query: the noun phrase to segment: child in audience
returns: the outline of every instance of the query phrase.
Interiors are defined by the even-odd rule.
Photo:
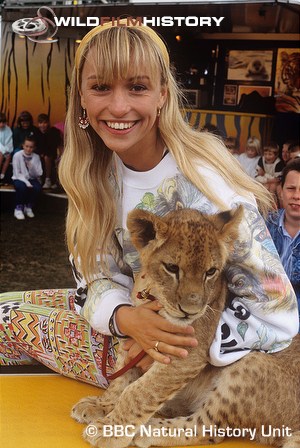
[[[289,157],[289,161],[300,157],[300,146],[299,142],[293,142],[293,143],[289,145],[288,149]]]
[[[281,180],[281,184],[282,208],[268,217],[267,225],[280,257],[284,268],[292,284],[296,294],[298,302],[300,317],[300,157],[290,161],[283,170]]]
[[[25,215],[30,218],[34,218],[33,207],[41,190],[40,176],[43,174],[41,160],[39,155],[35,154],[34,151],[36,147],[36,142],[34,138],[29,136],[25,138],[23,145],[23,149],[15,154],[13,158],[13,174],[12,178],[16,192],[16,204],[14,214],[15,218],[19,220],[25,220]]]
[[[13,155],[22,149],[22,145],[26,137],[30,136],[36,138],[38,129],[33,125],[33,118],[31,114],[27,111],[22,111],[17,120],[17,126],[13,130],[13,145],[14,149],[13,151]]]
[[[284,144],[283,142],[281,153],[281,158],[284,163],[287,164],[287,161],[288,163],[290,157],[289,156],[289,146],[294,143],[296,143],[292,140],[287,140]]]
[[[239,156],[239,146],[236,138],[234,137],[229,136],[224,139],[224,141],[225,145],[231,154],[236,158],[240,157]]]
[[[62,140],[60,131],[56,128],[50,126],[50,121],[48,115],[42,113],[38,117],[37,147],[37,152],[40,156],[44,162],[45,177],[45,181],[43,185],[43,189],[52,188],[57,188],[57,175],[55,163],[59,152],[62,146]]]
[[[272,142],[265,146],[264,147],[263,152],[263,156],[259,160],[257,166],[257,171],[256,180],[261,183],[272,193],[276,193],[276,188],[280,182],[280,178],[282,171],[284,167],[284,163],[279,157],[279,147],[276,142]]]
[[[261,144],[259,139],[255,137],[252,137],[247,140],[245,152],[239,155],[238,159],[241,165],[244,170],[250,177],[255,178],[256,172],[257,164],[259,160],[261,151]]]
[[[11,155],[13,151],[12,131],[8,125],[7,127],[7,119],[4,113],[0,112],[0,166],[1,170],[0,179],[1,183],[4,179],[11,160]]]

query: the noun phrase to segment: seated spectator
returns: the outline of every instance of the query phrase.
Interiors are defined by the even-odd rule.
[[[285,164],[288,162],[289,158],[290,158],[288,149],[291,144],[295,143],[295,141],[291,140],[287,140],[284,144],[283,142],[281,153],[281,158]]]
[[[209,132],[213,134],[218,137],[223,138],[221,131],[219,130],[217,126],[207,121],[201,130],[203,132]]]
[[[280,182],[280,178],[284,167],[284,163],[279,157],[279,146],[274,142],[272,142],[265,146],[264,147],[263,152],[263,156],[259,160],[257,166],[257,171],[256,180],[261,183],[271,192],[275,195],[277,186]]]
[[[56,162],[58,155],[61,150],[63,144],[60,131],[55,127],[51,127],[48,115],[44,114],[40,114],[38,117],[37,149],[37,154],[39,154],[42,159],[44,163],[45,179],[43,186],[44,189],[53,188],[57,188],[57,179]]]
[[[284,268],[289,278],[297,296],[300,317],[300,158],[296,158],[288,163],[283,170],[281,179],[282,193],[282,200],[283,208],[269,215],[267,222],[267,226],[270,232],[282,262]]]
[[[33,124],[33,118],[31,114],[27,111],[22,111],[17,120],[17,126],[13,130],[13,145],[14,149],[13,151],[13,155],[22,149],[22,145],[26,137],[33,137],[36,139],[38,130]]]
[[[300,157],[300,144],[297,142],[293,142],[293,143],[289,145],[288,151],[289,155],[289,161]]]
[[[13,158],[13,174],[12,178],[16,192],[16,204],[14,214],[15,218],[19,220],[25,220],[25,215],[30,218],[34,218],[33,208],[35,204],[36,200],[42,189],[40,178],[43,173],[41,161],[39,155],[35,154],[34,151],[36,147],[36,140],[32,137],[26,137],[23,144],[23,149],[15,154]]]
[[[8,168],[11,161],[11,156],[13,149],[12,132],[10,128],[7,124],[7,119],[4,113],[0,112],[0,169],[1,167],[0,182],[4,181],[6,174]]]
[[[300,158],[300,149],[299,144],[297,141],[293,140],[287,140],[283,145],[282,147],[281,158],[285,165],[287,165],[289,161],[299,156]],[[282,198],[282,188],[281,183],[277,185],[276,189],[277,203],[279,208],[283,207],[281,196]],[[290,151],[290,147],[291,149],[291,154]]]
[[[256,171],[261,152],[261,144],[259,139],[255,137],[252,137],[247,140],[245,152],[239,155],[238,159],[241,165],[244,170],[250,177],[255,178],[257,173]]]
[[[232,155],[236,158],[240,157],[239,156],[239,146],[236,138],[234,137],[229,136],[224,139],[224,143],[227,148]]]

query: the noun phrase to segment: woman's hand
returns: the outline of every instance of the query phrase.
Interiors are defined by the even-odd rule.
[[[171,363],[171,358],[167,355],[171,355],[183,358],[188,357],[188,351],[184,347],[195,347],[198,343],[196,339],[192,337],[194,333],[194,328],[190,326],[183,327],[179,325],[175,325],[164,318],[157,313],[162,307],[157,300],[137,307],[127,307],[129,306],[120,307],[116,312],[116,323],[120,331],[130,337],[150,356],[155,360],[165,364]]]
[[[128,338],[128,339],[122,341],[122,347],[126,352],[127,350],[127,356],[125,362],[125,364],[127,364],[133,359],[143,350],[141,346],[135,342],[132,338]],[[139,367],[142,371],[144,373],[151,367],[154,361],[152,357],[150,355],[146,354],[145,354],[143,358],[136,364],[136,367]]]

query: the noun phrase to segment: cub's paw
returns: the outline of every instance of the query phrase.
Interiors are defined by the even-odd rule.
[[[101,402],[101,398],[97,396],[92,397],[87,397],[82,399],[72,408],[71,415],[72,418],[81,423],[89,423],[98,419],[102,417],[111,410],[111,405],[109,405],[109,410],[105,404]]]
[[[148,448],[152,445],[151,444],[150,438],[144,437],[139,434],[137,434],[134,438],[132,442],[132,445],[137,447],[140,448]]]

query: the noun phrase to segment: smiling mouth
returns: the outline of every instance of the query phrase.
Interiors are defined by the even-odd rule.
[[[136,121],[132,122],[121,122],[105,121],[106,124],[109,128],[117,130],[131,129],[136,123]]]

